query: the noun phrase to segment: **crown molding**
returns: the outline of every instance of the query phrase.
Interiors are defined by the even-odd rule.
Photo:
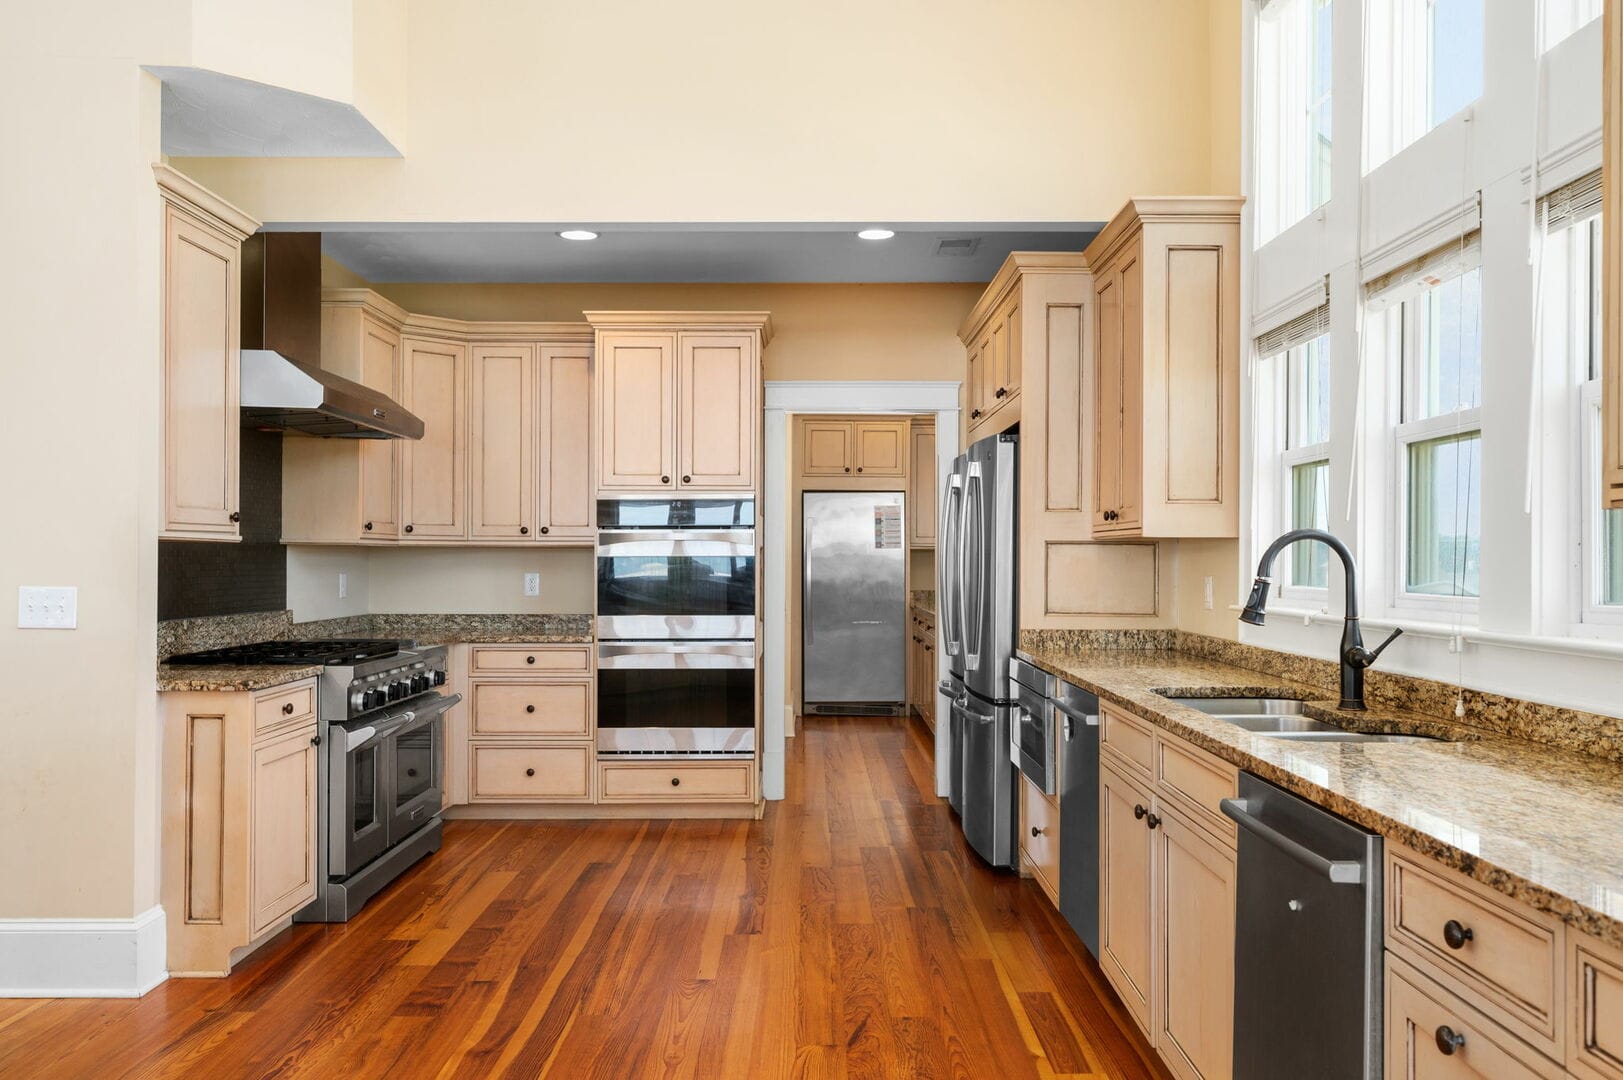
[[[976,337],[983,324],[1025,275],[1038,273],[1081,274],[1088,273],[1088,264],[1082,252],[1026,252],[1016,251],[1009,254],[961,324],[958,333],[959,338],[967,345]]]
[[[166,201],[204,217],[213,225],[235,235],[240,242],[259,230],[261,222],[245,211],[217,195],[186,175],[163,163],[153,163],[152,168],[161,193]]]
[[[619,330],[642,329],[715,330],[720,331],[755,330],[760,333],[763,348],[769,343],[774,331],[770,312],[752,311],[588,311],[583,313],[585,319],[596,330],[610,329]]]

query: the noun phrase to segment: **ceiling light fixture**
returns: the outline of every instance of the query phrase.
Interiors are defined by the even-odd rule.
[[[895,236],[894,230],[879,228],[868,228],[860,231],[857,234],[860,239],[867,240],[887,240]]]
[[[597,239],[599,234],[594,231],[582,229],[569,229],[561,231],[558,235],[562,238],[567,240],[584,241]]]

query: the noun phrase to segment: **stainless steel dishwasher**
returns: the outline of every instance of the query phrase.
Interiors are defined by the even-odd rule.
[[[1222,800],[1221,810],[1241,827],[1238,836],[1234,1027],[1234,1076],[1246,1080],[1379,1080],[1382,1072],[1381,838],[1250,773],[1240,773],[1237,798]]]
[[[1100,718],[1098,697],[1057,678],[1052,681],[1051,705],[1060,730],[1060,774],[1061,796],[1059,905],[1061,913],[1092,955],[1097,958],[1099,952],[1100,750]]]

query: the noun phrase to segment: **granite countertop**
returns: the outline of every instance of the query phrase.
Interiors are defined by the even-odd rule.
[[[573,644],[591,643],[595,640],[592,616],[584,614],[556,615],[476,615],[373,615],[368,617],[369,631],[377,636],[416,640],[423,644],[461,643],[482,644],[508,643]],[[309,624],[295,624],[295,630],[303,637],[302,627]]]
[[[1095,648],[1039,647],[1017,653],[1025,660],[1296,794],[1463,872],[1477,880],[1615,946],[1623,946],[1623,771],[1617,762],[1452,724],[1427,715],[1376,706],[1366,713],[1340,711],[1322,688],[1178,652]],[[1157,694],[1169,690],[1180,696],[1210,696],[1214,689],[1246,696],[1296,697],[1312,702],[1307,712],[1345,727],[1376,731],[1442,734],[1457,741],[1417,743],[1306,743],[1255,735]]]
[[[159,663],[157,676],[158,690],[187,692],[208,691],[247,691],[264,689],[317,676],[323,672],[322,665],[176,665]]]

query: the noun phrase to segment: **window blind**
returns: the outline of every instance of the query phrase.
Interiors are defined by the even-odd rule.
[[[1265,359],[1314,340],[1330,330],[1329,308],[1326,304],[1290,320],[1254,339],[1257,359]]]
[[[1481,231],[1477,229],[1465,235],[1368,281],[1365,286],[1365,310],[1370,313],[1382,311],[1450,278],[1458,276],[1478,267],[1481,261]]]
[[[1579,223],[1599,214],[1602,206],[1602,175],[1600,170],[1595,170],[1548,193],[1539,200],[1539,216],[1547,233]]]

